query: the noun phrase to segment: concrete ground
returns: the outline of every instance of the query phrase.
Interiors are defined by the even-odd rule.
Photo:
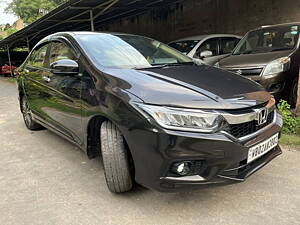
[[[96,225],[101,224],[165,224],[194,224],[215,225],[219,224],[234,225],[249,224],[253,225],[300,224],[300,152],[292,148],[284,150],[284,154],[276,159],[266,167],[252,176],[244,183],[188,192],[167,194],[149,190],[139,187],[133,192],[119,195],[111,194],[106,187],[102,165],[99,159],[90,160],[76,147],[49,131],[32,132],[26,129],[18,109],[17,92],[15,84],[0,80],[0,225],[18,224],[49,224],[53,225],[72,224]]]

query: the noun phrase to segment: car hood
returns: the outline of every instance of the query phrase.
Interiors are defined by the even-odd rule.
[[[290,55],[292,51],[287,51],[273,52],[267,53],[253,54],[235,55],[231,55],[221,60],[220,60],[219,64],[221,68],[233,68],[262,67],[266,66],[266,65],[272,61],[282,57],[288,56]]]
[[[160,68],[153,68],[133,70],[131,69],[111,69],[105,72],[113,77],[115,85],[120,88],[127,91],[141,99],[144,103],[151,104],[189,108],[214,109],[235,109],[251,107],[262,104],[270,100],[271,96],[261,86],[250,80],[226,71],[203,65],[197,66],[190,65],[188,66],[176,66]]]

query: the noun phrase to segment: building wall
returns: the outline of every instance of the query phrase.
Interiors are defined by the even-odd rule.
[[[18,30],[20,30],[24,28],[24,26],[25,28],[24,23],[22,19],[19,19],[16,21],[15,22],[13,25],[14,28]]]
[[[7,32],[5,31],[0,31],[0,37],[1,35],[4,39],[7,35]]]
[[[139,34],[149,36],[167,42],[179,38],[192,35],[216,33],[230,33],[243,35],[249,30],[257,27],[263,25],[300,21],[300,1],[298,0],[210,0],[184,0],[184,1],[168,8],[157,9],[149,11],[145,14],[133,17],[115,21],[112,23],[96,28],[99,30]]]

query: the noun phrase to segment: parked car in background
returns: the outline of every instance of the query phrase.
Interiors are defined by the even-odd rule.
[[[178,50],[184,54],[192,58],[200,59],[206,64],[210,65],[214,65],[218,61],[223,58],[232,53],[233,50],[242,37],[241,36],[226,34],[215,34],[211,35],[202,35],[189,37],[177,40],[169,43],[170,46]]]
[[[4,66],[0,66],[0,74],[4,75],[5,76],[9,76],[14,75],[14,71],[15,71],[17,67],[15,66],[10,66],[6,64]]]
[[[286,99],[292,106],[296,106],[297,96],[297,91],[299,75],[300,56],[299,41],[300,23],[293,23],[291,24],[284,24],[268,26],[264,26],[248,32],[236,48],[231,56],[228,57],[221,60],[216,66],[249,78],[259,83],[268,91],[278,99]]]
[[[91,159],[102,153],[106,180],[109,190],[116,193],[130,191],[135,181],[144,186],[161,191],[174,191],[184,187],[192,187],[210,184],[241,182],[282,153],[278,145],[282,124],[282,119],[275,106],[275,99],[258,84],[242,77],[207,65],[196,65],[191,58],[158,41],[148,38],[134,35],[87,32],[62,32],[47,37],[36,45],[26,60],[18,70],[18,85],[21,110],[28,130],[36,130],[45,127],[55,132],[80,147]]]

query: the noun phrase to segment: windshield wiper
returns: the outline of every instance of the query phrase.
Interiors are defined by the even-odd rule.
[[[281,47],[279,48],[275,48],[271,50],[271,52],[280,51],[288,50],[292,50],[294,48],[290,47]]]
[[[162,64],[151,64],[151,66],[143,67],[133,67],[130,69],[144,69],[159,68],[163,68],[173,66],[189,65],[197,65],[193,62],[183,62],[181,63],[172,63],[166,64],[168,63]]]
[[[196,63],[192,62],[183,62],[179,63],[173,63],[157,64],[153,64],[151,65],[153,66],[148,68],[159,67],[165,67],[176,66],[189,65],[193,65]]]
[[[249,54],[253,53],[253,50],[248,50],[246,51],[233,54],[234,55],[238,55]]]

